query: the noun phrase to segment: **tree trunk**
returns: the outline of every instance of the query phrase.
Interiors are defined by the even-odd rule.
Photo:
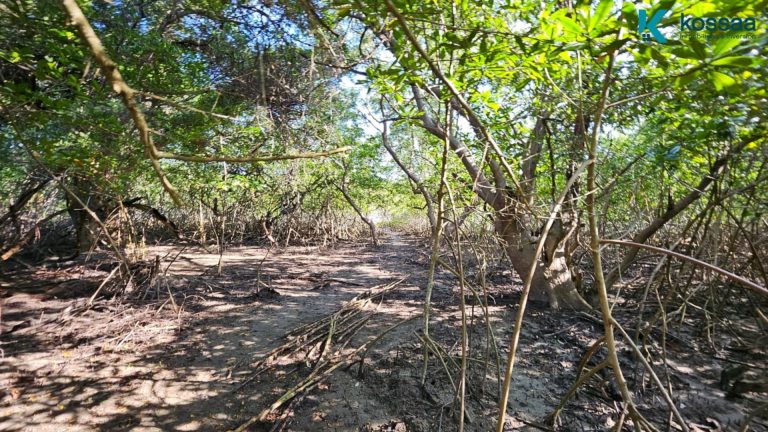
[[[534,257],[537,240],[535,233],[525,229],[524,222],[513,216],[505,216],[497,212],[495,227],[496,232],[505,241],[505,248],[513,268],[523,281],[527,277],[533,262],[536,261],[530,295],[532,301],[548,304],[550,308],[557,309],[565,307],[578,310],[590,309],[589,305],[580,295],[568,264],[568,257],[565,245],[566,233],[561,228],[551,229],[545,244],[545,249],[540,257]]]
[[[75,199],[67,198],[67,209],[75,229],[75,238],[78,252],[88,252],[94,248],[98,240],[100,234],[100,230],[98,225],[84,208]],[[72,192],[76,194],[88,208],[102,220],[104,220],[105,213],[103,203],[97,193],[93,193],[93,188],[89,185],[76,180],[71,187]]]
[[[535,167],[527,165],[525,169],[527,173],[520,192],[528,191],[528,199],[522,199],[516,196],[512,188],[508,187],[504,173],[496,161],[487,155],[485,160],[493,176],[493,185],[474,160],[471,152],[456,135],[449,133],[431,116],[418,87],[414,85],[412,89],[417,106],[422,113],[422,127],[441,140],[446,140],[461,162],[473,181],[473,190],[478,197],[494,208],[494,227],[497,234],[505,243],[505,248],[513,267],[524,281],[532,265],[536,262],[530,295],[531,299],[547,302],[551,308],[569,307],[574,309],[585,310],[591,308],[579,294],[569,266],[572,249],[570,245],[578,227],[578,216],[569,205],[564,207],[555,226],[550,230],[541,258],[535,255],[540,228],[534,218],[520,207],[532,203],[535,177]],[[544,116],[539,116],[534,136],[531,142],[531,156],[540,152],[541,147],[538,143],[545,131]],[[478,118],[473,117],[464,109],[458,107],[460,113],[464,114],[478,137],[486,137]],[[574,197],[579,194],[576,186],[570,192]]]
[[[339,186],[338,188],[346,200],[353,208],[360,218],[369,228],[371,235],[372,242],[375,247],[379,245],[376,226],[374,221],[366,216],[365,215],[360,207],[356,203],[353,198],[349,195],[344,186]]]

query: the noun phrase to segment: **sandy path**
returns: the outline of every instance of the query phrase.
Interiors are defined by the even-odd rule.
[[[174,298],[185,306],[179,331],[167,306],[156,323],[139,322],[130,338],[107,347],[63,339],[24,340],[25,331],[15,332],[20,344],[7,348],[0,372],[6,388],[21,392],[16,400],[12,394],[0,410],[0,430],[49,431],[73,430],[221,430],[257,413],[270,402],[284,384],[272,382],[255,382],[237,393],[232,390],[248,375],[249,364],[280,343],[279,337],[295,327],[315,320],[337,309],[341,303],[376,285],[417,272],[420,267],[415,260],[410,265],[399,258],[411,245],[397,238],[375,250],[361,245],[344,245],[332,250],[303,247],[292,247],[270,252],[261,269],[262,280],[279,294],[256,293],[257,268],[267,250],[263,248],[232,248],[225,252],[223,275],[215,276],[219,256],[195,249],[185,249],[170,267],[163,281],[174,292],[183,292],[186,298]],[[409,283],[400,288],[399,301],[383,304],[374,328],[385,326],[419,311],[417,307],[418,287]],[[151,247],[147,256],[161,255],[169,262],[181,247]],[[313,290],[325,277],[354,283],[331,282],[330,286]],[[24,303],[31,310],[30,298],[16,297],[6,307]],[[365,415],[358,413],[347,423],[362,424],[366,422]],[[70,328],[68,334],[86,333],[86,329]],[[75,321],[71,326],[86,325]]]

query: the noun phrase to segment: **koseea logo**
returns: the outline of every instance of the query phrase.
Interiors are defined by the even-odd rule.
[[[664,9],[659,9],[648,21],[647,10],[639,10],[638,31],[641,34],[644,41],[650,41],[652,36],[658,42],[663,44],[667,42],[667,40],[663,34],[657,28],[667,11]]]

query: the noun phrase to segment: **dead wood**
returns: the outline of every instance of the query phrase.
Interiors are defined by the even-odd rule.
[[[52,178],[47,178],[38,183],[37,185],[22,192],[14,203],[10,206],[8,212],[0,217],[0,225],[10,218],[15,218],[17,213],[23,208],[30,199],[47,186],[51,179]]]
[[[0,258],[2,261],[6,261],[17,253],[35,237],[36,233],[38,233],[41,226],[52,219],[66,212],[66,210],[61,210],[50,215],[35,223],[33,227],[24,234],[16,244],[4,250]]]
[[[363,328],[376,312],[367,313],[360,317],[366,307],[375,300],[379,300],[399,286],[406,278],[374,287],[343,304],[337,311],[311,323],[288,332],[285,336],[289,341],[273,350],[256,363],[252,375],[239,385],[236,390],[241,389],[259,375],[269,369],[278,358],[293,358],[309,347],[307,357],[317,353],[311,373],[290,389],[258,415],[253,417],[232,431],[240,432],[257,423],[266,421],[270,416],[286,404],[309,391],[342,366],[350,366],[358,362],[358,355],[366,352],[371,345],[379,340],[381,335],[369,340],[350,352],[344,352],[353,336]],[[278,421],[284,421],[286,416],[278,414]],[[382,335],[388,332],[405,321],[384,331]],[[337,347],[331,350],[332,343]]]
[[[235,390],[239,390],[270,368],[277,358],[289,358],[327,338],[333,325],[337,333],[344,333],[357,327],[353,322],[350,326],[350,321],[361,313],[367,305],[374,300],[382,298],[385,294],[390,292],[405,280],[404,278],[397,281],[374,287],[345,303],[335,312],[313,322],[297,328],[282,336],[289,341],[272,350],[252,366],[253,370],[249,378],[243,381]]]

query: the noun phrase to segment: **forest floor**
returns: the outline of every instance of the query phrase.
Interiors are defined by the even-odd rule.
[[[21,286],[3,285],[0,379],[0,431],[154,431],[158,430],[217,431],[234,428],[256,415],[312,371],[302,358],[285,358],[257,378],[251,373],[256,362],[280,344],[291,330],[332,314],[344,303],[372,287],[405,278],[390,294],[366,307],[375,313],[348,342],[347,348],[355,348],[390,328],[373,346],[363,367],[340,368],[285,411],[288,421],[281,424],[288,431],[448,431],[456,429],[452,415],[453,389],[444,369],[453,369],[460,353],[459,295],[456,280],[447,271],[438,272],[434,294],[434,322],[430,335],[446,350],[445,365],[433,358],[425,385],[420,385],[422,363],[421,320],[428,256],[425,241],[390,233],[379,247],[343,242],[331,248],[303,247],[275,248],[268,253],[264,247],[235,247],[225,251],[221,276],[216,273],[219,256],[196,247],[151,246],[146,257],[161,256],[161,272],[151,290],[131,293],[122,300],[103,298],[87,310],[82,307],[109,271],[80,261],[76,265],[37,267],[20,272],[27,282]],[[601,325],[568,312],[554,313],[532,305],[527,315],[509,405],[508,430],[548,430],[541,424],[575,379],[577,363],[589,345],[603,333]],[[707,349],[694,334],[667,340],[673,396],[692,430],[731,430],[760,403],[765,403],[765,393],[730,400],[718,387],[723,362],[701,353]],[[558,430],[604,430],[612,426],[619,403],[611,399],[612,390],[596,379],[565,407]],[[496,363],[469,361],[467,431],[485,431],[493,429],[499,387],[495,375]],[[493,278],[492,292],[508,300],[488,307],[497,343],[505,359],[520,283],[508,271]],[[648,381],[637,394],[640,410],[659,425],[666,422],[664,401]],[[480,306],[470,308],[471,359],[482,358],[489,346]],[[624,351],[625,373],[632,384],[648,379]],[[743,362],[766,361],[763,352],[740,354]],[[754,419],[751,430],[767,430],[765,416]],[[269,430],[268,425],[256,424],[248,430]],[[619,318],[630,323],[636,312]]]

